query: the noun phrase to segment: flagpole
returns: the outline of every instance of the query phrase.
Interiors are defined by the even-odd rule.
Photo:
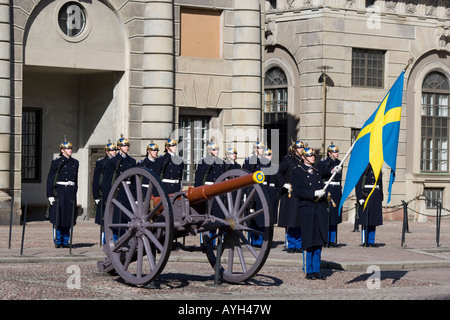
[[[346,159],[347,159],[351,152],[356,142],[356,140],[351,146],[349,150],[348,150],[346,154],[340,163],[334,168],[334,172],[333,173],[329,179],[326,183],[323,189],[323,191],[325,191],[337,173],[336,169],[335,168],[338,167],[342,169],[344,163]]]

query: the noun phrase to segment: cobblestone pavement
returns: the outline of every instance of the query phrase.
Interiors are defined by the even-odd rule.
[[[407,300],[450,299],[450,220],[443,219],[438,246],[436,240],[436,224],[432,221],[424,223],[410,221],[403,248],[401,244],[402,221],[387,221],[377,229],[378,248],[364,248],[359,245],[361,233],[353,231],[353,223],[344,223],[339,226],[338,242],[344,245],[339,248],[324,248],[322,255],[322,272],[328,276],[326,280],[306,280],[302,271],[302,254],[287,254],[283,247],[284,229],[275,227],[274,244],[266,263],[255,277],[243,284],[214,283],[214,271],[203,254],[181,251],[171,252],[169,261],[153,287],[132,286],[125,283],[119,277],[106,275],[97,271],[96,262],[102,260],[105,256],[99,244],[99,228],[91,221],[79,221],[75,227],[72,253],[67,249],[55,249],[52,245],[51,225],[47,222],[31,222],[26,225],[22,255],[21,250],[22,226],[14,226],[11,235],[11,248],[9,248],[9,226],[0,226],[0,300],[66,299],[101,300],[194,300],[199,301],[266,300]],[[193,236],[188,240],[198,244],[198,237]]]

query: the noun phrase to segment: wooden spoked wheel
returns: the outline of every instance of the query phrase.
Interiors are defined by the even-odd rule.
[[[257,184],[252,186],[225,194],[214,198],[220,208],[220,213],[210,211],[211,215],[216,216],[218,221],[223,220],[223,227],[202,234],[203,242],[209,262],[215,269],[217,259],[219,239],[222,243],[220,274],[225,281],[234,283],[246,281],[254,276],[263,266],[268,256],[272,244],[273,230],[269,208],[265,191]],[[245,175],[250,172],[239,170],[230,170],[219,177],[216,182]],[[212,200],[209,204],[211,210]]]
[[[169,198],[159,178],[150,170],[143,168],[136,167],[127,170],[119,176],[113,185],[105,206],[104,224],[105,234],[105,249],[113,267],[123,280],[131,284],[140,285],[146,284],[154,280],[162,271],[168,260],[173,240],[174,228],[172,209]]]

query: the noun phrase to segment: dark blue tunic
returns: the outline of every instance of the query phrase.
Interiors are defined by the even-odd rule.
[[[195,178],[194,187],[197,187],[206,184],[208,185],[214,183],[218,177],[224,173],[226,168],[225,162],[220,158],[210,155],[200,160],[195,173]],[[225,218],[225,216],[216,200],[213,200],[210,214],[220,218]],[[197,205],[196,210],[201,214],[205,213],[207,207],[205,202]],[[225,197],[221,197],[222,201]]]
[[[96,163],[93,176],[92,187],[93,200],[102,199],[102,194],[101,185],[104,177],[104,173],[106,165],[106,161],[110,157],[106,156],[105,157],[98,159]],[[104,203],[102,200],[96,207],[95,219],[95,223],[101,225],[103,222],[104,207]]]
[[[298,213],[300,217],[300,227],[302,231],[302,247],[306,249],[318,246],[322,246],[327,242],[328,234],[328,212],[327,208],[326,197],[317,200],[314,194],[316,190],[323,189],[324,186],[321,174],[315,166],[309,167],[303,163],[299,163],[294,168],[292,172],[292,177],[291,181],[293,186],[293,193],[298,199]]]
[[[278,223],[278,227],[287,227],[296,228],[300,226],[300,216],[297,212],[298,208],[298,200],[291,191],[291,197],[289,198],[288,190],[282,186],[287,183],[292,183],[292,179],[291,177],[293,169],[296,166],[301,162],[299,157],[295,155],[286,155],[279,164],[278,173],[280,200]]]
[[[166,153],[157,159],[155,164],[154,171],[161,179],[169,195],[177,192],[181,191],[184,167],[183,159],[176,155],[172,156],[170,153]]]
[[[382,177],[381,171],[377,183],[377,187],[372,194],[369,199],[364,211],[364,205],[359,205],[358,216],[358,224],[366,225],[366,218],[368,213],[368,217],[367,226],[378,226],[383,224],[382,211],[383,192]],[[375,176],[372,168],[370,163],[362,175],[355,188],[355,192],[358,202],[362,199],[366,201],[367,197],[370,193],[372,191],[372,187],[375,183]]]
[[[63,156],[60,156],[52,160],[47,178],[46,189],[47,198],[54,197],[56,201],[49,209],[49,217],[51,223],[58,227],[69,227],[76,224],[76,197],[78,186],[78,177],[79,161],[71,157],[67,158]],[[66,185],[58,184],[58,182],[65,183],[70,182],[74,185]]]
[[[339,215],[339,206],[342,195],[342,189],[341,185],[342,175],[342,171],[336,174],[326,190],[327,195],[329,192],[333,201],[335,205],[333,207],[333,203],[328,203],[328,207],[330,211],[330,225],[336,225],[342,222],[342,215]],[[319,162],[318,167],[322,175],[325,185],[333,174],[332,170],[342,162],[338,159],[333,159],[330,157],[325,158],[327,159],[323,159]]]
[[[117,178],[127,170],[136,166],[136,160],[132,157],[128,155],[121,156],[123,155],[121,153],[117,153],[115,156],[107,160],[106,163],[104,177],[101,185],[103,202],[106,204],[106,202],[112,186]],[[130,209],[131,208],[130,201],[127,197],[124,188],[120,188],[120,192],[115,198],[120,202],[126,207]],[[124,220],[125,214],[120,215],[120,210],[114,206],[114,212],[113,221],[114,223],[127,221]],[[130,183],[130,189],[132,186]]]

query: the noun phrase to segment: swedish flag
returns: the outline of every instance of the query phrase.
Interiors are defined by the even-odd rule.
[[[358,182],[369,162],[371,164],[377,181],[380,173],[384,161],[391,168],[391,172],[388,190],[389,194],[388,199],[390,202],[392,185],[395,180],[395,173],[399,134],[400,127],[404,74],[403,70],[378,107],[368,120],[364,124],[353,146],[346,176],[346,178],[339,209],[340,211],[344,202]],[[375,187],[368,197],[370,197]]]

